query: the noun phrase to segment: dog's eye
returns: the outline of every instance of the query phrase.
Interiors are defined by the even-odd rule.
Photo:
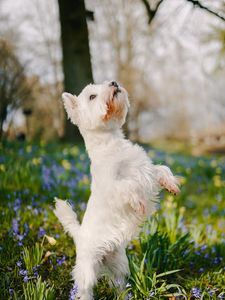
[[[91,95],[90,94],[89,100],[92,100],[96,98],[98,96],[95,94]]]

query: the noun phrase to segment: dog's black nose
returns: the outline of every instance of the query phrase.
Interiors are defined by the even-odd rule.
[[[113,86],[117,88],[119,87],[118,83],[115,81],[111,81],[109,85],[109,86]]]

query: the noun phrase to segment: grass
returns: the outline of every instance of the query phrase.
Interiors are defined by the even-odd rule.
[[[55,196],[65,199],[70,199],[80,219],[82,219],[90,192],[89,160],[83,148],[75,146],[59,144],[34,144],[6,143],[0,145],[0,249],[0,299],[35,299],[40,300],[63,299],[72,299],[77,287],[73,285],[70,274],[75,261],[75,248],[71,239],[64,234],[60,225],[53,213],[53,200]],[[107,278],[102,278],[95,289],[95,299],[133,299],[225,299],[225,204],[224,200],[225,192],[224,182],[222,177],[225,173],[225,158],[221,156],[211,157],[193,157],[183,153],[166,153],[162,151],[146,148],[151,158],[157,163],[164,163],[170,166],[175,173],[181,176],[182,186],[180,195],[175,197],[165,192],[161,194],[158,212],[151,217],[143,226],[138,239],[132,241],[127,250],[130,265],[131,275],[127,282],[126,290],[120,295],[115,288],[110,285]]]

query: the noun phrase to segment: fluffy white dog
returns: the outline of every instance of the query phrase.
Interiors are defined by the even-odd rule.
[[[63,93],[62,97],[69,119],[78,126],[84,140],[91,162],[91,173],[92,177],[91,192],[82,224],[78,223],[76,215],[69,204],[65,201],[56,198],[55,214],[65,229],[72,237],[76,245],[76,264],[72,273],[78,288],[79,297],[83,300],[88,300],[93,298],[92,290],[98,279],[102,274],[108,274],[114,282],[120,282],[122,286],[129,271],[128,262],[125,251],[127,244],[138,231],[139,226],[149,214],[154,211],[158,193],[162,186],[174,194],[179,192],[177,179],[166,166],[154,165],[141,147],[124,138],[121,128],[125,121],[129,105],[128,96],[126,90],[119,86],[117,82],[113,81],[100,84],[91,84],[85,87],[78,97],[72,95],[68,93]]]

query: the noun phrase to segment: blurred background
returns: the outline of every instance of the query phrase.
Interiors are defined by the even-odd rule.
[[[87,83],[94,82],[99,83],[106,80],[116,79],[127,89],[130,96],[131,108],[124,130],[127,136],[134,141],[163,146],[167,144],[180,145],[185,148],[190,146],[192,153],[199,154],[210,152],[225,152],[225,0],[219,0],[65,0],[16,0],[0,0],[0,139],[41,140],[62,140],[80,142],[79,132],[67,121],[61,102],[62,91],[78,94]]]

